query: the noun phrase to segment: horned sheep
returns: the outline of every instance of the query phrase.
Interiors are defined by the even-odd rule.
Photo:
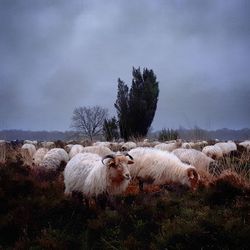
[[[111,194],[118,194],[123,192],[127,187],[129,183],[131,177],[128,168],[128,164],[133,164],[134,162],[126,156],[122,155],[108,155],[102,158],[99,155],[91,153],[77,153],[68,163],[65,168],[64,172],[65,194],[71,194],[75,191],[81,193],[87,197],[96,197],[100,194],[106,193]]]
[[[132,156],[134,159],[135,164],[129,168],[132,178],[139,180],[140,191],[143,189],[143,182],[152,183],[152,184],[161,185],[175,183],[181,184],[189,187],[194,190],[198,185],[199,180],[199,176],[194,166],[183,163],[179,158],[173,154],[166,151],[167,152],[154,148],[141,148],[140,147],[131,150],[127,153]]]

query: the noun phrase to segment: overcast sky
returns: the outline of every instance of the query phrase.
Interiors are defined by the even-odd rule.
[[[238,129],[250,126],[250,0],[244,0],[139,0],[133,1],[105,0],[99,1],[71,0],[0,0],[0,129],[49,130],[69,130],[74,107],[99,105],[108,109],[110,116],[116,114],[114,106],[117,93],[117,82],[118,76],[130,86],[132,67],[146,67],[154,70],[159,82],[160,93],[156,114],[152,125],[153,129],[199,126],[206,129],[229,128]]]

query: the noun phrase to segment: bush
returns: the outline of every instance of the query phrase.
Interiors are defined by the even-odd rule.
[[[165,129],[162,129],[159,133],[158,140],[161,141],[165,141],[174,140],[178,139],[178,132],[177,130],[169,129],[163,128]]]

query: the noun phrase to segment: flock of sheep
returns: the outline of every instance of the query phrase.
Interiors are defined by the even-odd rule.
[[[207,141],[193,142],[182,142],[181,140],[169,141],[162,143],[157,141],[149,142],[147,139],[142,142],[128,142],[124,143],[112,142],[96,142],[89,146],[83,146],[79,144],[68,144],[61,148],[56,148],[54,142],[46,142],[38,143],[35,141],[24,141],[21,150],[22,161],[32,169],[38,169],[48,173],[53,172],[63,172],[65,188],[65,194],[71,194],[74,192],[80,192],[86,197],[96,197],[100,194],[120,194],[124,192],[131,181],[137,181],[142,192],[144,184],[150,185],[153,184],[157,185],[176,184],[186,186],[194,191],[203,180],[204,176],[210,176],[210,169],[217,165],[220,158],[240,150],[244,150],[250,153],[250,141],[245,141],[238,144],[232,141],[224,142],[218,142],[213,145],[208,145]],[[5,141],[0,141],[0,161],[4,162],[4,151]]]

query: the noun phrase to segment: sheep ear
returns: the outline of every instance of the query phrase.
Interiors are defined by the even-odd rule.
[[[134,162],[135,161],[129,160],[128,159],[128,164],[133,164]]]

